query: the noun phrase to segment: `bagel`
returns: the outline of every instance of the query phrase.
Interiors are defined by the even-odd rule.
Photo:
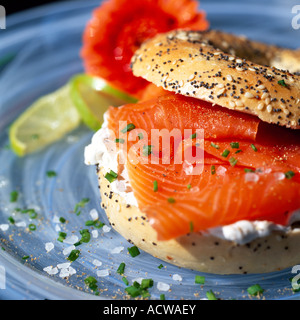
[[[110,185],[104,176],[107,171],[99,165],[97,169],[102,203],[102,207],[105,211],[112,227],[130,243],[135,245],[144,251],[159,259],[178,266],[203,272],[221,274],[238,274],[263,273],[281,270],[296,264],[300,262],[299,240],[300,242],[300,229],[296,228],[289,228],[285,231],[275,230],[266,236],[258,238],[244,244],[241,244],[208,234],[198,232],[194,232],[178,238],[166,241],[159,241],[156,234],[145,214],[139,210],[138,206],[128,204],[125,198],[120,194],[113,192]]]
[[[135,76],[139,76],[166,90],[207,101],[227,108],[254,115],[265,122],[279,125],[294,129],[300,129],[300,77],[298,73],[300,69],[300,50],[289,50],[248,40],[248,39],[217,31],[198,32],[198,31],[176,30],[164,34],[160,34],[146,42],[138,49],[132,59],[132,69]]]

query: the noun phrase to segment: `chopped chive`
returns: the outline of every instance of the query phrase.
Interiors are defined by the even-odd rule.
[[[208,300],[218,300],[215,295],[213,291],[211,290],[210,290],[206,292],[206,296]]]
[[[94,277],[90,276],[88,277],[84,280],[84,281],[87,286],[93,291],[96,291],[98,288],[97,284],[97,280]]]
[[[165,294],[160,294],[160,300],[165,300]]]
[[[74,212],[78,215],[80,215],[81,211],[79,211],[79,208],[84,208],[84,206],[91,200],[88,198],[83,198],[81,201],[76,204],[74,208]]]
[[[125,288],[125,290],[130,296],[134,298],[139,296],[141,294],[141,290],[140,288],[133,285],[134,286],[132,286]]]
[[[93,220],[89,220],[85,222],[85,226],[93,226],[94,225],[94,221]]]
[[[174,198],[172,197],[170,197],[166,200],[170,203],[175,203],[176,202]]]
[[[17,202],[19,194],[17,190],[16,192],[15,190],[11,192],[10,195],[10,202]]]
[[[195,278],[195,284],[204,284],[205,282],[205,277],[204,276],[196,275]]]
[[[237,154],[241,152],[242,152],[242,150],[238,150],[234,153]]]
[[[98,229],[102,228],[105,224],[99,220],[95,220],[93,224],[94,227]]]
[[[111,183],[117,179],[118,175],[118,174],[111,170],[109,173],[106,173],[105,178]]]
[[[128,251],[131,256],[131,257],[135,257],[139,255],[140,253],[139,249],[135,246],[128,248]]]
[[[215,148],[216,149],[220,149],[220,148],[216,143],[215,145],[212,141],[211,144],[211,146]]]
[[[130,131],[134,129],[135,129],[135,125],[131,123],[129,124],[128,124],[125,128],[120,131],[123,133],[125,133]]]
[[[28,212],[30,218],[32,219],[36,219],[38,215],[36,211],[33,209],[29,209]]]
[[[211,173],[213,176],[216,172],[216,170],[215,165],[212,165],[211,168]]]
[[[124,274],[125,268],[125,263],[121,263],[118,268],[117,271],[117,273],[121,275],[122,274]]]
[[[141,140],[144,138],[143,133],[139,133],[138,136],[140,141]]]
[[[123,280],[124,284],[128,286],[129,283],[126,277],[122,277],[122,282]]]
[[[15,222],[14,218],[10,216],[9,218],[8,216],[8,220],[11,224],[15,224]]]
[[[27,260],[29,258],[28,254],[27,256],[23,256],[22,258],[23,260]]]
[[[245,168],[244,171],[247,173],[252,172],[250,173],[256,172],[252,169]]]
[[[280,81],[279,79],[278,84],[282,86],[287,87],[287,85],[283,79],[281,80]]]
[[[230,151],[227,149],[225,149],[222,154],[222,157],[226,157],[225,158],[229,155]]]
[[[251,143],[251,147],[256,153],[258,150],[253,143],[252,145]]]
[[[40,136],[37,134],[32,134],[31,138],[33,139],[31,140],[35,140],[39,139]]]
[[[80,241],[78,242],[83,243],[87,243],[89,242],[91,237],[90,233],[88,229],[84,229],[80,231],[81,237]]]
[[[285,177],[288,179],[292,179],[295,175],[296,174],[292,171],[288,171],[285,173]]]
[[[161,263],[158,267],[158,269],[162,269],[163,267],[163,265]]]
[[[143,155],[146,156],[150,156],[148,155],[152,154],[152,150],[153,146],[151,145],[144,145],[143,148]]]
[[[152,279],[143,279],[141,282],[141,289],[147,289],[153,287],[153,283],[154,283]]]
[[[119,143],[124,144],[125,142],[125,140],[121,138],[118,138],[114,141],[117,143]]]
[[[236,164],[237,164],[238,160],[233,157],[229,159],[229,162],[233,168]]]
[[[255,284],[255,285],[249,287],[247,290],[248,293],[253,296],[256,296],[263,293],[264,291],[259,284]]]
[[[110,176],[111,175],[115,178],[119,177],[118,176],[117,172],[116,174],[112,169],[110,172]]]
[[[189,190],[192,188],[191,184],[188,184],[187,186],[187,190],[188,188]]]
[[[67,234],[64,232],[59,232],[59,236],[57,240],[61,242],[63,242],[64,239],[65,241]]]
[[[189,225],[190,232],[193,232],[194,230],[194,225],[192,221],[191,222],[190,220]]]
[[[239,143],[237,142],[234,142],[230,143],[231,147],[235,149],[238,149],[239,147]]]
[[[28,227],[30,231],[35,231],[36,229],[36,225],[34,224],[29,224],[29,226]]]
[[[79,257],[80,253],[80,251],[75,249],[73,250],[72,250],[67,259],[68,260],[72,262],[73,262]]]
[[[197,133],[195,133],[190,136],[191,139],[195,139],[197,137]]]
[[[158,191],[158,183],[156,179],[153,183],[153,191],[156,192]]]
[[[63,217],[60,217],[59,220],[61,223],[65,223],[66,221],[67,220]]]
[[[55,171],[51,170],[50,170],[46,172],[47,177],[56,177],[57,175],[57,173]]]

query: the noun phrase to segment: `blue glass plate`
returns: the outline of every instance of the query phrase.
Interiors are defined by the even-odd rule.
[[[57,143],[38,153],[22,158],[17,158],[7,146],[9,142],[7,133],[10,123],[37,98],[62,86],[73,75],[83,71],[79,54],[83,29],[91,15],[92,9],[99,5],[99,1],[69,1],[54,5],[50,5],[8,17],[6,30],[0,30],[0,188],[0,233],[2,250],[0,250],[0,299],[124,299],[126,286],[116,271],[122,261],[126,264],[125,274],[130,284],[137,278],[153,278],[154,286],[150,289],[151,299],[158,299],[162,292],[158,290],[157,283],[162,282],[170,285],[170,290],[165,293],[166,299],[202,299],[208,290],[213,290],[220,299],[250,299],[246,291],[249,286],[258,283],[265,289],[264,295],[265,299],[299,299],[299,294],[292,291],[290,279],[293,275],[290,269],[265,275],[222,276],[210,274],[204,274],[206,281],[204,286],[196,285],[193,280],[198,272],[176,267],[163,262],[163,268],[158,268],[161,262],[144,252],[133,259],[126,250],[131,245],[113,230],[99,229],[98,238],[92,238],[90,242],[79,246],[80,252],[79,258],[71,264],[74,274],[66,278],[61,273],[64,269],[57,269],[58,273],[50,275],[45,271],[67,262],[65,252],[71,245],[57,240],[59,230],[71,236],[80,238],[80,230],[85,229],[85,222],[91,219],[90,210],[96,209],[101,220],[108,225],[105,214],[100,205],[95,168],[85,166],[83,160],[83,149],[90,141],[92,134],[86,127],[82,126]],[[203,1],[200,6],[206,10],[212,27],[245,35],[258,40],[295,48],[300,46],[299,30],[294,30],[291,25],[292,15],[291,10],[293,3],[280,1]],[[85,284],[84,279],[89,276],[93,276],[98,280],[99,296],[95,296]],[[16,208],[34,208],[38,215],[37,219],[31,219],[29,215],[15,212]],[[74,212],[75,204],[83,198],[90,199],[78,217]],[[10,193],[14,190],[19,191],[19,200],[15,203],[10,203]],[[45,175],[48,170],[54,170],[58,175],[52,178]],[[33,222],[38,228],[34,231],[29,231],[28,227]],[[49,253],[46,249],[51,248],[45,243],[53,243],[54,247]],[[181,275],[182,281],[174,280],[173,275]],[[15,225],[8,221],[8,217],[14,217]],[[59,221],[60,217],[66,218],[65,224]],[[95,265],[98,260],[102,265]],[[109,275],[101,276],[102,272]]]

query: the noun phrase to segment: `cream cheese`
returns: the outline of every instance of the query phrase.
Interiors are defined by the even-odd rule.
[[[250,242],[255,239],[267,236],[274,231],[281,231],[286,232],[290,230],[290,226],[283,226],[272,223],[268,221],[253,221],[241,220],[233,224],[209,229],[202,234],[207,235],[212,235],[218,238],[235,242],[242,245]],[[112,170],[118,173],[119,164],[119,160],[122,154],[119,150],[116,150],[115,142],[111,140],[111,133],[107,126],[107,120],[105,114],[102,128],[95,133],[90,144],[86,147],[84,152],[85,164],[90,165],[99,165],[104,168],[105,172],[109,172]],[[111,190],[115,193],[123,197],[127,204],[133,205],[138,207],[137,201],[132,191],[126,191],[131,189],[128,173],[125,165],[123,171],[119,175],[122,179],[118,179],[111,183]],[[297,210],[291,217],[290,224],[300,220],[300,210]]]

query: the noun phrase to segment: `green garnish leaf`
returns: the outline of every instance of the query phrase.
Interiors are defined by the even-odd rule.
[[[247,173],[251,172],[252,173],[256,172],[254,171],[256,170],[246,168],[243,170]]]
[[[165,300],[165,294],[160,294],[160,300]]]
[[[153,146],[151,145],[144,145],[143,148],[143,155],[146,156],[150,156],[148,155],[152,154],[152,150]]]
[[[239,143],[237,142],[234,142],[230,143],[230,146],[234,149],[238,149],[239,147]]]
[[[215,145],[212,141],[211,144],[211,146],[215,148],[216,149],[220,149],[220,148],[216,143]]]
[[[241,152],[242,152],[242,150],[238,150],[234,153],[237,154]]]
[[[189,225],[190,232],[193,232],[194,230],[194,225],[192,221],[191,222],[190,220]]]
[[[64,239],[65,241],[67,234],[64,232],[59,232],[59,236],[57,240],[61,242],[63,242]]]
[[[57,173],[55,171],[51,170],[46,172],[48,178],[49,177],[56,177],[57,175]]]
[[[119,143],[124,144],[125,142],[125,140],[121,138],[118,138],[114,141],[117,143]]]
[[[128,124],[125,128],[120,131],[123,133],[125,133],[130,131],[134,129],[135,129],[135,125],[131,123],[129,124]]]
[[[291,171],[287,171],[285,174],[286,179],[291,179],[295,176],[295,172]]]
[[[105,178],[111,183],[117,179],[118,175],[119,174],[115,173],[112,169],[109,173],[106,173]]]
[[[74,250],[73,249],[67,259],[72,262],[73,262],[79,257],[80,253],[80,251],[75,249]]]
[[[188,184],[187,186],[187,190],[188,188],[189,190],[192,188],[191,184]]]
[[[122,282],[123,280],[124,284],[128,286],[129,283],[126,277],[122,277]]]
[[[141,282],[141,289],[147,289],[153,287],[153,283],[154,283],[152,279],[143,279]]]
[[[204,284],[205,282],[205,277],[204,276],[196,275],[195,278],[195,284]]]
[[[122,274],[124,274],[125,268],[125,263],[121,263],[118,268],[117,271],[117,273],[121,275]]]
[[[23,260],[27,260],[29,258],[28,254],[27,256],[23,256],[22,259]]]
[[[190,138],[192,139],[196,139],[197,137],[197,133],[195,133],[191,135]]]
[[[278,83],[278,84],[282,86],[287,87],[287,83],[286,85],[285,80],[281,79],[283,80],[279,80]]]
[[[84,280],[84,281],[87,286],[93,291],[96,291],[98,288],[97,284],[97,280],[94,277],[90,276],[88,277]]]
[[[256,153],[258,150],[253,143],[252,145],[251,143],[251,147]]]
[[[212,165],[211,168],[211,173],[213,176],[216,172],[216,170],[215,165]]]
[[[263,293],[264,291],[259,284],[255,284],[255,285],[249,287],[247,290],[248,293],[253,296],[256,296]]]
[[[139,249],[135,246],[128,248],[128,251],[131,256],[131,257],[135,257],[139,255],[140,253]]]
[[[158,269],[162,269],[163,267],[163,265],[161,263],[158,267]]]
[[[166,200],[170,203],[174,203],[177,201],[172,197],[170,197]]]
[[[79,211],[79,208],[84,208],[85,206],[90,200],[89,198],[83,198],[82,200],[75,205],[74,212],[78,215],[80,215],[81,211]]]
[[[8,216],[8,220],[11,224],[15,224],[15,222],[14,218],[10,216],[9,218]]]
[[[225,158],[229,155],[230,151],[227,149],[225,149],[222,154],[222,157],[226,157]]]
[[[143,133],[139,133],[138,136],[139,140],[142,140],[144,138]]]
[[[30,231],[35,231],[36,229],[36,225],[34,224],[29,224],[29,226],[28,227]]]
[[[60,217],[59,220],[61,223],[65,223],[66,221],[67,220],[63,217]]]
[[[156,192],[158,191],[158,183],[156,179],[153,183],[153,191]]]
[[[213,291],[211,290],[210,290],[206,292],[206,296],[208,300],[218,300]]]
[[[15,190],[11,192],[10,195],[10,202],[17,202],[19,194],[17,190],[16,192]]]
[[[89,242],[91,237],[90,233],[88,229],[84,229],[80,231],[81,236],[82,236],[79,242],[82,243],[87,243]]]
[[[238,160],[233,157],[229,159],[229,162],[232,167],[233,167],[237,164]]]

